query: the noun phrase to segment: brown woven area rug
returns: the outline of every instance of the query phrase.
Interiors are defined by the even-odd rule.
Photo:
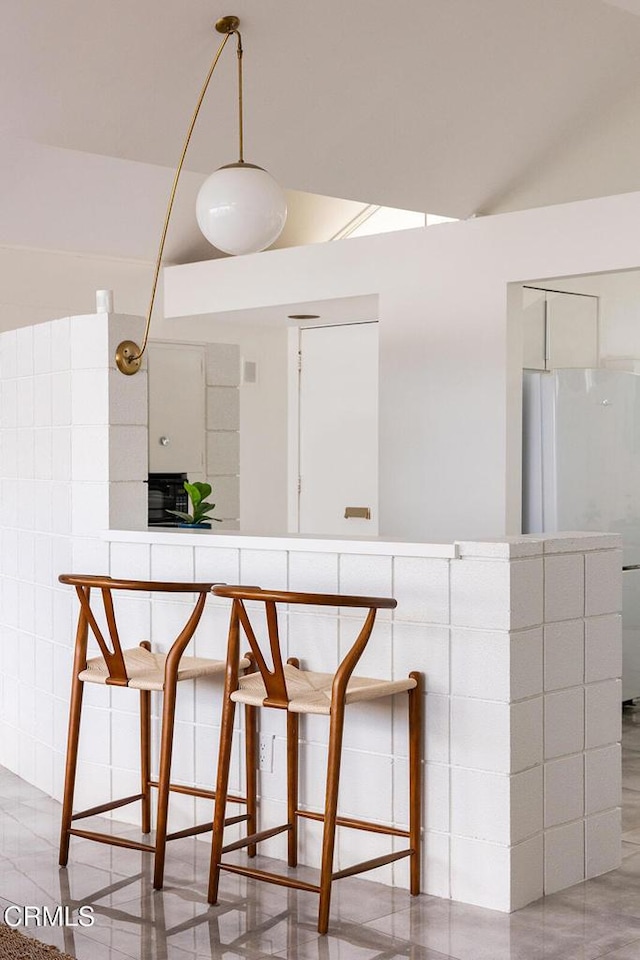
[[[56,948],[33,939],[23,934],[18,930],[0,924],[0,960],[73,960],[69,954],[62,953]]]

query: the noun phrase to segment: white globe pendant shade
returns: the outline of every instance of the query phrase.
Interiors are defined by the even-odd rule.
[[[287,215],[287,206],[284,192],[271,175],[261,168],[247,163],[236,163],[220,168],[207,178],[200,189],[196,203],[196,215],[200,229],[209,242],[221,251],[234,255],[256,252],[263,250],[274,242],[283,230]]]

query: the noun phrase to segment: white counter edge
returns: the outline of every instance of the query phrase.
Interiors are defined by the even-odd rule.
[[[323,553],[345,553],[361,555],[380,555],[431,558],[454,559],[458,557],[458,549],[455,543],[441,544],[351,538],[347,539],[290,534],[280,536],[272,535],[249,535],[233,531],[221,533],[205,530],[197,532],[167,528],[148,528],[143,530],[109,530],[101,532],[101,538],[109,542],[140,543],[245,549],[293,551]]]

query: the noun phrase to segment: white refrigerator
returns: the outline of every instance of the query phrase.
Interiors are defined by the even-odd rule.
[[[559,369],[552,372],[524,371],[523,383],[523,533],[589,530],[620,533],[623,538],[623,641],[622,701],[640,697],[640,375],[603,369]]]

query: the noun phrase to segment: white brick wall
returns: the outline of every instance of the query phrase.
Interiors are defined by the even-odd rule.
[[[541,893],[552,892],[618,865],[620,840],[613,825],[618,822],[620,798],[620,616],[620,591],[622,558],[616,539],[559,535],[511,543],[509,561],[489,559],[496,545],[460,544],[462,562],[452,561],[452,611],[457,622],[472,623],[484,617],[486,625],[511,625],[505,632],[452,629],[452,764],[452,792],[451,895],[480,905],[515,909]],[[503,810],[510,782],[511,888],[487,870],[487,863],[502,862],[494,844],[506,842],[497,835],[496,810]],[[536,877],[516,866],[527,845],[526,861],[540,866]],[[519,806],[513,791],[518,780],[523,790]],[[455,592],[471,590],[476,604]],[[587,853],[586,838],[592,836],[593,856]],[[476,807],[485,803],[487,812],[479,818]],[[475,841],[472,850],[457,837]],[[540,553],[539,559],[531,556],[532,547]],[[476,789],[461,789],[472,781]],[[486,857],[479,857],[480,843]]]
[[[124,378],[110,366],[116,341],[140,333],[132,319],[97,316],[62,320],[0,335],[0,761],[53,796],[61,796],[75,611],[74,593],[56,582],[60,572],[95,572],[137,578],[215,579],[273,587],[396,596],[398,609],[381,615],[358,671],[377,677],[401,676],[416,668],[426,674],[424,891],[506,911],[552,891],[614,867],[619,861],[620,620],[621,556],[616,536],[570,535],[451,545],[392,544],[163,531],[99,534],[102,528],[142,527],[146,515],[145,460],[146,385],[144,375]],[[343,811],[405,826],[407,817],[406,707],[401,696],[394,705],[384,702],[349,709],[340,800]],[[87,686],[78,803],[88,805],[137,791],[137,698],[128,691]],[[175,779],[212,786],[214,782],[221,692],[217,682],[181,686],[178,704]],[[358,630],[353,611],[306,608],[283,613],[285,650],[313,668],[332,670]],[[121,599],[123,639],[132,644],[149,635],[157,649],[166,649],[187,617],[190,600],[142,596]],[[302,798],[311,805],[322,801],[326,729],[324,719],[309,717],[302,723]],[[284,730],[280,713],[265,710],[261,728],[275,736],[275,773],[260,775],[263,820],[284,816]],[[197,654],[224,657],[229,604],[211,597],[194,645]],[[377,855],[386,840],[340,830],[339,864]],[[173,830],[193,822],[196,804],[191,798],[174,796],[171,811]],[[406,886],[407,863],[395,863],[371,874],[371,878]],[[304,824],[303,859],[314,860],[318,847],[317,826]],[[282,857],[284,840],[274,837],[265,851]],[[232,773],[237,787],[241,778],[240,737]],[[154,743],[158,738],[158,703],[155,699]],[[198,817],[207,818],[210,804],[198,805]]]
[[[130,573],[129,551],[133,545],[140,569],[195,576],[282,588],[395,595],[398,609],[380,617],[358,670],[363,675],[398,677],[418,668],[426,674],[424,891],[505,911],[615,866],[619,859],[620,620],[618,614],[599,612],[585,617],[591,587],[583,572],[591,565],[610,571],[609,586],[594,580],[598,612],[619,604],[620,554],[615,537],[531,538],[487,544],[458,544],[458,557],[409,557],[386,552],[381,544],[318,543],[318,553],[294,539],[265,538],[246,548],[242,537],[215,537],[156,532],[130,545],[121,542],[128,534],[112,534],[112,573]],[[386,701],[351,709],[347,717],[341,803],[344,812],[405,825],[407,817],[406,720],[404,699],[398,697],[392,711]],[[282,616],[286,655],[298,655],[309,668],[333,670],[355,632],[354,612],[343,609],[335,616],[325,608],[294,608]],[[216,745],[221,692],[213,685],[192,695],[184,690],[184,734],[192,744],[191,723],[204,755]],[[303,718],[302,796],[310,803],[321,804],[326,724],[323,718]],[[264,820],[283,814],[284,731],[279,713],[264,711],[261,728],[276,735],[274,774],[260,774]],[[199,655],[224,656],[228,602],[213,600],[196,642]],[[341,866],[358,856],[376,856],[382,841],[342,831],[338,853]],[[378,869],[371,877],[406,886],[406,863]],[[153,624],[169,624],[167,601],[151,600]],[[214,784],[212,759],[197,766],[199,783]],[[318,835],[304,824],[305,855],[312,861]],[[275,857],[284,857],[283,839],[274,837],[266,849]],[[187,823],[193,807],[186,802],[178,815]],[[129,775],[115,771],[124,790]]]
[[[212,524],[219,529],[238,529],[240,522],[240,449],[239,445],[240,409],[240,347],[236,344],[216,344],[206,345],[206,478],[214,490],[210,499],[216,504],[215,516],[221,518],[223,522]]]
[[[101,573],[108,571],[110,548],[98,535],[108,525],[140,526],[146,515],[146,372],[129,379],[116,372],[112,357],[120,339],[141,336],[143,323],[139,318],[93,315],[58,320],[0,334],[0,590],[0,679],[2,691],[0,761],[51,795],[61,795],[72,649],[76,613],[73,592],[57,583],[58,574],[74,570]],[[89,693],[84,740],[95,739],[96,749],[91,763],[82,760],[82,792],[92,801],[111,788],[109,695],[101,696]]]

